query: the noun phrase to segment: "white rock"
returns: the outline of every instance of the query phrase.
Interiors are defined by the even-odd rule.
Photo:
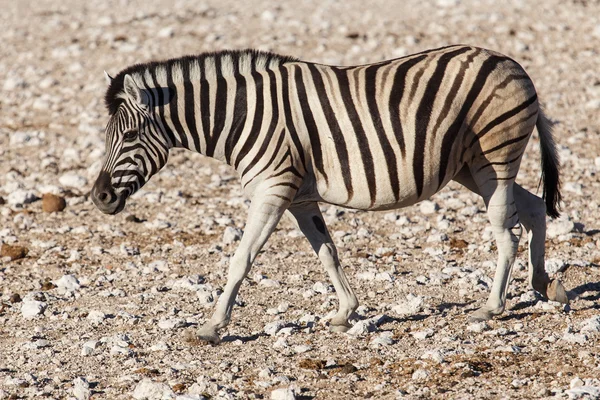
[[[92,325],[97,325],[101,324],[104,320],[105,318],[105,314],[101,311],[95,310],[93,310],[89,312],[86,319],[92,323]]]
[[[561,272],[567,267],[567,263],[564,261],[560,259],[554,258],[549,258],[545,260],[545,270],[550,274],[554,274],[560,272]]]
[[[378,329],[375,325],[372,320],[368,319],[366,320],[362,320],[355,323],[346,333],[351,336],[362,336],[370,332],[376,331]]]
[[[16,89],[21,89],[27,87],[27,82],[20,78],[21,77],[11,76],[12,77],[7,77],[4,82],[3,88],[7,91],[12,91]]]
[[[439,206],[434,202],[429,200],[425,200],[419,203],[419,208],[421,213],[427,215],[432,214],[439,210]]]
[[[288,343],[285,337],[279,337],[273,345],[273,348],[276,349],[283,349],[289,347]]]
[[[57,286],[59,293],[64,293],[77,291],[80,287],[79,282],[75,276],[68,274],[69,275],[64,275],[59,279],[52,282]]]
[[[570,382],[570,388],[572,389],[576,387],[580,387],[585,385],[585,382],[578,377],[574,377]]]
[[[568,219],[564,218],[560,218],[552,221],[548,224],[546,233],[548,238],[554,238],[563,235],[567,234],[574,230],[575,226],[574,222]]]
[[[45,302],[38,301],[34,300],[24,300],[21,305],[21,313],[24,318],[29,319],[33,318],[38,315],[42,313],[45,309],[47,305]]]
[[[157,34],[158,37],[163,38],[169,38],[173,36],[174,36],[174,28],[172,27],[167,27],[160,29]]]
[[[276,389],[271,392],[271,400],[295,400],[296,398],[294,390],[292,388],[286,387],[288,388],[282,388]]]
[[[593,317],[585,320],[580,323],[581,329],[580,327],[580,332],[583,333],[589,332],[591,333],[600,332],[600,315]]]
[[[442,352],[439,350],[433,349],[435,350],[430,350],[425,352],[420,358],[423,359],[429,359],[437,362],[440,363],[444,362],[444,358]]]
[[[225,228],[225,230],[223,234],[222,242],[225,244],[231,244],[235,242],[240,240],[243,234],[242,230],[240,229],[229,226]]]
[[[76,399],[81,400],[87,400],[91,397],[91,392],[89,387],[89,383],[83,378],[79,377],[75,379],[74,378],[72,392]]]
[[[167,272],[169,271],[169,267],[167,261],[163,260],[157,260],[152,262],[147,266],[155,270],[157,270],[163,272]]]
[[[581,386],[570,389],[566,391],[570,399],[583,399],[581,400],[590,399],[600,399],[600,387],[593,386],[589,386],[585,385],[586,386]]]
[[[418,295],[408,294],[406,297],[406,301],[394,306],[392,309],[394,312],[400,315],[412,315],[417,313],[422,309],[424,302],[423,297]]]
[[[214,299],[213,294],[212,296],[212,291],[207,288],[205,289],[200,289],[196,292],[198,300],[199,300],[202,305],[209,305],[213,303]]]
[[[278,331],[284,327],[284,323],[280,321],[274,321],[265,325],[264,330],[264,332],[268,335],[272,336],[276,335]]]
[[[415,339],[422,340],[433,336],[435,332],[433,329],[425,329],[425,330],[413,332],[411,334]]]
[[[172,318],[168,319],[163,319],[158,322],[158,327],[164,330],[169,330],[174,329],[181,328],[186,326],[186,323],[184,319],[180,318]]]
[[[69,187],[79,189],[83,189],[88,185],[88,180],[84,177],[75,173],[71,172],[66,172],[68,173],[62,175],[59,179],[60,184],[65,187]]]
[[[376,337],[371,340],[369,344],[372,346],[380,346],[378,345],[386,346],[394,344],[393,333],[394,332],[388,331],[384,332],[383,332]]]
[[[574,343],[582,345],[585,344],[588,340],[587,336],[585,334],[581,334],[573,333],[566,331],[561,339],[569,343]]]
[[[415,370],[412,375],[412,380],[421,381],[423,381],[427,379],[428,378],[430,374],[427,370],[423,369],[420,368],[420,369]]]
[[[82,347],[81,355],[83,356],[87,356],[93,354],[98,344],[98,341],[92,340],[84,343]]]
[[[467,326],[467,330],[471,332],[480,333],[484,331],[490,330],[492,328],[484,321],[479,321],[481,322],[476,322],[472,323]]]
[[[272,279],[264,279],[259,282],[260,287],[261,286],[268,287],[279,287],[280,285],[281,284],[277,281]]]
[[[356,274],[356,276],[359,280],[363,280],[370,281],[375,280],[376,276],[376,273],[373,271],[367,271]]]
[[[39,199],[35,194],[35,192],[28,190],[18,189],[11,192],[7,197],[7,203],[12,206],[22,206],[26,204],[29,204]]]
[[[167,351],[169,350],[169,346],[164,342],[160,341],[158,342],[149,348],[150,351]]]
[[[163,383],[155,382],[149,378],[145,378],[138,383],[132,395],[133,398],[137,400],[159,400],[170,399],[175,398],[175,395],[169,386]]]
[[[312,290],[313,290],[318,293],[325,294],[333,291],[331,286],[319,281],[313,285]]]
[[[313,347],[306,345],[297,345],[293,347],[293,348],[296,354],[300,354],[305,353],[313,349],[311,348]]]

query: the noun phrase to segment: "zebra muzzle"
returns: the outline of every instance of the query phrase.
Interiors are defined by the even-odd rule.
[[[115,214],[121,211],[125,205],[125,196],[118,196],[111,184],[111,177],[109,173],[103,170],[99,175],[91,191],[91,198],[96,207],[104,213],[109,214]]]

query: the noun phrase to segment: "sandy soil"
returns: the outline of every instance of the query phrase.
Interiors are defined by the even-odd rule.
[[[237,2],[231,1],[106,1],[98,5],[74,0],[56,1],[2,1],[0,44],[0,242],[28,249],[24,259],[0,259],[0,399],[41,398],[113,399],[142,398],[279,398],[330,399],[373,398],[600,398],[600,226],[599,221],[600,169],[600,1],[480,1],[443,0],[416,2],[372,1]],[[354,334],[329,333],[326,320],[338,305],[327,278],[305,239],[285,220],[275,232],[242,287],[233,319],[220,346],[208,346],[184,340],[184,333],[205,322],[225,282],[227,263],[236,246],[223,238],[227,228],[243,228],[247,206],[233,169],[196,154],[174,150],[168,167],[132,198],[124,213],[110,218],[96,210],[87,196],[103,159],[105,122],[103,69],[112,74],[133,63],[229,48],[257,48],[330,64],[355,64],[382,60],[453,43],[466,43],[494,49],[518,60],[530,74],[554,123],[563,166],[564,217],[548,225],[547,268],[562,277],[571,300],[570,308],[545,302],[526,286],[525,250],[519,254],[505,315],[486,324],[471,324],[467,316],[487,299],[496,255],[481,199],[453,184],[424,204],[389,213],[365,213],[323,206],[347,273],[362,305]],[[517,181],[535,192],[539,181],[538,139],[533,137]],[[52,192],[67,199],[66,210],[56,213],[42,212],[42,194]]]

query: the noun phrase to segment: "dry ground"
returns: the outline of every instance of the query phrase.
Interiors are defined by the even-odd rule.
[[[600,167],[600,2],[591,0],[469,1],[448,0],[413,2],[375,1],[331,1],[275,2],[193,1],[2,1],[0,17],[0,197],[0,242],[29,248],[27,257],[16,261],[0,260],[0,398],[128,398],[150,385],[166,398],[269,398],[275,388],[291,388],[300,399],[398,398],[530,398],[594,396],[600,392],[600,327],[593,324],[599,315],[600,277],[599,179]],[[454,184],[431,199],[439,208],[416,206],[393,213],[366,213],[323,207],[344,265],[362,303],[359,313],[365,332],[354,335],[328,333],[326,317],[338,305],[328,281],[306,241],[285,220],[272,237],[243,286],[233,320],[220,346],[205,346],[184,341],[184,332],[202,323],[211,314],[212,302],[225,282],[227,263],[236,246],[222,242],[226,227],[243,227],[247,205],[232,169],[195,154],[174,151],[169,166],[132,199],[123,214],[108,218],[94,208],[87,195],[101,162],[105,122],[103,69],[113,74],[132,63],[229,48],[258,48],[330,64],[357,64],[390,58],[453,43],[467,43],[497,50],[519,60],[531,76],[555,126],[563,164],[564,218],[550,226],[547,247],[550,268],[559,269],[572,301],[570,309],[543,302],[526,286],[525,251],[514,269],[507,313],[488,324],[470,324],[467,315],[486,300],[496,255],[481,200]],[[538,142],[535,136],[523,162],[519,183],[535,191],[539,180]],[[49,191],[67,197],[66,211],[49,215],[35,198]],[[22,304],[39,305],[44,311],[27,319]],[[282,329],[273,336],[264,333],[277,326]]]

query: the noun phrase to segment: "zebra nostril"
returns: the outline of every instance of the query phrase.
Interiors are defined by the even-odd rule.
[[[98,199],[103,202],[107,202],[105,201],[109,198],[109,194],[106,192],[102,192],[98,194]]]

